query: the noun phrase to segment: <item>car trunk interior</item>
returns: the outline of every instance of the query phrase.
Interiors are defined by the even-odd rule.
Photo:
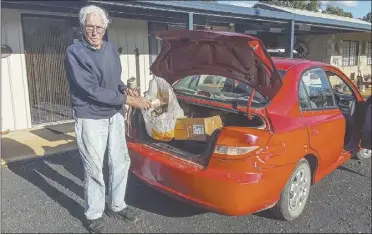
[[[214,145],[218,137],[219,129],[218,129],[210,136],[208,136],[206,141],[186,140],[173,140],[169,142],[161,142],[153,139],[146,133],[145,126],[141,111],[135,110],[131,118],[131,122],[139,136],[140,140],[147,144],[159,149],[168,151],[182,158],[186,158],[192,161],[200,163],[199,160],[207,158],[208,160],[214,148]],[[246,113],[221,110],[202,106],[197,104],[179,100],[179,104],[184,111],[185,115],[190,118],[204,118],[218,115],[220,116],[224,127],[229,126],[254,127],[262,129],[265,128],[265,123],[263,119],[254,115],[251,120],[247,118]]]

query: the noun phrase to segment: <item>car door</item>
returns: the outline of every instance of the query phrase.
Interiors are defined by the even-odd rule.
[[[335,103],[335,101],[330,84],[323,69],[317,67],[305,71],[301,76],[299,91],[299,97],[300,107],[303,118],[308,130],[310,148],[317,152],[319,157],[319,162],[318,166],[320,170],[327,168],[338,160],[343,150],[345,132],[346,124],[345,119],[340,110]]]
[[[362,148],[371,149],[371,98],[367,99],[367,102],[362,96],[355,85],[341,72],[331,67],[326,67],[322,69],[324,69],[326,73],[327,77],[331,84],[332,89],[336,99],[336,103],[339,107],[341,111],[344,115],[346,119],[347,127],[346,125],[347,132],[346,139],[351,140],[345,147],[346,150],[354,151],[359,149],[359,144]]]

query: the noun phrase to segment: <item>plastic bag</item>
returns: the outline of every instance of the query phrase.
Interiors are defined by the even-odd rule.
[[[178,102],[175,94],[170,84],[163,79],[158,77],[154,77],[149,84],[149,88],[146,94],[145,93],[145,98],[149,100],[159,99],[163,105],[159,108],[163,110],[161,110],[152,108],[148,110],[142,110],[143,117],[145,122],[146,130],[149,136],[158,141],[171,141],[174,137],[174,131],[177,118],[184,117],[184,112],[181,108]]]

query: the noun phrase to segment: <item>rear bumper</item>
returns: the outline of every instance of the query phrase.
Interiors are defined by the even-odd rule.
[[[280,190],[275,189],[272,184],[275,183],[275,174],[280,174],[281,169],[271,168],[269,173],[262,172],[258,173],[234,173],[227,171],[214,169],[204,168],[194,163],[179,159],[166,153],[155,150],[150,147],[140,144],[129,142],[128,145],[132,162],[131,165],[131,171],[141,180],[149,185],[174,197],[178,198],[219,213],[229,215],[239,215],[250,214],[272,206],[279,198]]]

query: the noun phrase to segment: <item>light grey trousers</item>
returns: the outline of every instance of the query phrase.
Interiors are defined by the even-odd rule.
[[[126,208],[125,197],[130,161],[126,142],[124,117],[121,113],[117,113],[112,118],[96,120],[91,119],[75,118],[75,130],[78,148],[83,162],[84,170],[85,214],[86,218],[90,220],[102,217],[105,207],[105,184],[103,174],[103,164],[106,147],[108,152],[109,179],[108,196],[108,202],[110,209],[116,212]]]

